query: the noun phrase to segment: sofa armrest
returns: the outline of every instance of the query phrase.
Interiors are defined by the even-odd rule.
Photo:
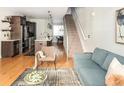
[[[93,53],[91,52],[87,52],[83,53],[76,53],[75,56],[77,58],[90,59],[91,59]]]

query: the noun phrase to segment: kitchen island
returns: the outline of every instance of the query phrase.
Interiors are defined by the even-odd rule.
[[[40,49],[44,46],[52,46],[52,38],[49,39],[47,38],[43,39],[39,39],[35,40],[35,52],[40,51],[38,50],[42,50]]]

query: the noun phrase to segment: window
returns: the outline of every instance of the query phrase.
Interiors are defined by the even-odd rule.
[[[53,35],[56,36],[63,36],[64,34],[64,29],[63,25],[54,25],[53,28]]]

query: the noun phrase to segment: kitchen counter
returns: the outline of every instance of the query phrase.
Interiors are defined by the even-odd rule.
[[[2,57],[12,57],[19,54],[20,45],[19,40],[20,39],[16,39],[12,40],[3,40],[1,43],[1,53]],[[9,50],[9,51],[8,52],[8,50]]]
[[[51,41],[53,39],[37,39],[34,41]]]
[[[50,39],[44,38],[46,39],[39,39],[35,40],[35,52],[40,51],[43,46],[51,46],[52,44],[52,38]]]
[[[9,41],[7,42],[14,41],[20,41],[20,39],[13,39],[9,40],[1,40],[3,41],[7,41],[5,42]]]

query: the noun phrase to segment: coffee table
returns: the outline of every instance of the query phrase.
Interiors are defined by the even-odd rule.
[[[41,71],[35,70],[27,74],[24,78],[24,80],[27,84],[34,85],[43,83],[46,79],[47,77],[47,73],[45,71],[39,70]]]

